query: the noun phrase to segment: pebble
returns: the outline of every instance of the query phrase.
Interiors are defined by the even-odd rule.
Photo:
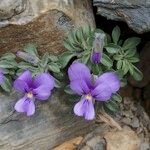
[[[139,119],[136,117],[134,117],[131,122],[131,126],[134,128],[138,128],[140,126]]]
[[[140,147],[140,150],[150,150],[150,145],[147,143],[142,143]]]

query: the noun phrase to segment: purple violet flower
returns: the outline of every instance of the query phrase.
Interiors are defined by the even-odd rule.
[[[93,48],[91,56],[91,61],[95,64],[96,64],[100,63],[102,56],[103,49],[104,45],[105,35],[104,33],[95,33],[95,35],[93,43]]]
[[[15,105],[15,107],[14,107],[17,112],[23,112],[27,114],[27,116],[30,116],[34,114],[35,110],[35,106],[34,104],[35,98],[41,100],[47,100],[50,95],[51,95],[51,91],[54,87],[54,80],[52,76],[50,74],[46,73],[42,73],[38,75],[33,79],[30,71],[27,70],[15,80],[14,84],[14,88],[18,91],[24,94],[24,97],[19,100],[18,101]]]
[[[0,84],[2,84],[4,80],[4,76],[3,71],[4,70],[0,69]]]
[[[101,59],[101,57],[102,57],[100,52],[93,51],[91,58],[92,62],[96,64],[100,63]]]
[[[93,83],[92,78],[92,76],[88,67],[81,63],[76,62],[71,65],[68,70],[68,73],[70,81],[70,87],[73,91],[79,95],[81,95],[81,99],[74,107],[74,113],[78,116],[84,116],[86,120],[91,120],[95,118],[95,113],[94,106],[93,104],[95,100],[100,101],[106,101],[110,99],[112,94],[117,92],[119,90],[120,86],[120,82],[117,75],[116,74],[112,72],[108,72],[103,74],[97,78]]]

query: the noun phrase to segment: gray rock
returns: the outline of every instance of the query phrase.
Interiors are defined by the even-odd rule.
[[[150,145],[147,143],[142,143],[140,149],[141,150],[149,150],[150,149]]]
[[[41,16],[43,14],[51,10],[56,10],[60,11],[64,13],[74,20],[74,23],[80,25],[84,24],[88,22],[88,24],[93,25],[94,21],[93,16],[93,11],[92,13],[90,2],[87,0],[83,1],[73,0],[42,0],[44,1],[38,0],[1,0],[0,3],[0,27],[2,27],[6,26],[10,24],[23,25],[35,20],[36,18]]]
[[[27,0],[1,0],[0,3],[0,20],[3,20],[10,19],[12,16],[17,15],[21,13],[25,10],[27,2]]]
[[[18,50],[22,50],[24,46],[28,43],[36,44],[39,52],[43,53],[48,52],[58,54],[62,53],[65,49],[63,45],[63,41],[66,36],[70,30],[74,27],[81,26],[85,26],[89,25],[94,27],[95,25],[93,14],[91,7],[91,4],[89,0],[80,1],[76,0],[42,0],[44,1],[38,0],[11,0],[7,0],[2,2],[0,0],[0,4],[2,3],[4,5],[0,5],[0,28],[0,35],[0,53],[13,52],[17,52]],[[19,7],[21,7],[20,11],[14,10]],[[5,15],[1,11],[2,9],[5,10]],[[4,21],[4,16],[7,16],[5,19]],[[8,6],[10,9],[7,9]],[[11,9],[10,7],[11,3]],[[25,10],[24,8],[25,5]]]
[[[108,19],[115,20],[119,21],[117,20],[125,21],[128,25],[131,28],[138,33],[142,33],[150,31],[150,1],[148,0],[123,0],[125,1],[119,0],[93,0],[93,5],[98,7],[97,8],[98,15],[99,14],[107,18]]]
[[[96,136],[91,139],[92,140],[87,141],[86,145],[87,143],[87,147],[88,146],[93,150],[104,150],[104,143],[105,143],[103,139],[102,140],[100,136]]]
[[[21,97],[15,93],[11,94],[10,96],[0,95],[0,149],[3,150],[50,150],[55,146],[65,141],[70,138],[89,132],[90,129],[92,129],[92,122],[88,123],[83,119],[76,117],[72,112],[72,107],[66,104],[64,101],[68,99],[56,92],[52,96],[48,101],[40,102],[42,101],[36,101],[36,111],[34,115],[30,117],[26,117],[24,114],[18,113],[14,111],[14,106],[16,101]]]
[[[134,128],[138,128],[140,125],[139,119],[136,117],[134,117],[131,122],[131,126]]]

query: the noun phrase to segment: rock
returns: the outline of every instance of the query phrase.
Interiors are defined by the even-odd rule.
[[[142,33],[150,31],[150,4],[149,0],[142,1],[140,0],[123,0],[125,1],[119,0],[93,0],[93,5],[96,6],[97,6],[97,13],[107,18],[108,19],[115,20],[119,21],[117,20],[125,21],[128,25],[131,28],[138,33]]]
[[[94,18],[93,20],[93,15],[90,2],[89,0],[81,1],[75,0],[52,0],[54,1],[48,0],[43,0],[42,2],[39,0],[2,0],[0,3],[0,12],[1,10],[0,16],[0,20],[1,20],[0,24],[1,26],[5,26],[10,24],[14,24],[18,25],[27,24],[27,23],[32,21],[36,18],[47,12],[51,10],[57,10],[64,13],[70,17],[71,18],[72,18],[75,25],[86,25],[86,23],[93,26]]]
[[[78,145],[79,145],[81,141],[83,138],[84,137],[77,137],[72,139],[68,141],[67,141],[60,145],[54,148],[53,150],[74,150],[77,146]]]
[[[136,117],[134,117],[131,122],[131,126],[134,128],[138,128],[140,126],[139,119]]]
[[[105,150],[105,146],[106,144],[104,139],[103,138],[103,134],[105,130],[105,132],[108,131],[109,127],[105,124],[106,125],[102,124],[99,124],[99,126],[95,127],[95,129],[88,134],[85,135],[82,141],[78,147],[77,149],[82,150]]]
[[[150,66],[149,68],[150,64],[150,50],[149,52],[150,46],[150,40],[149,43],[148,41],[142,50],[140,54],[140,61],[138,65],[138,68],[142,71],[143,75],[143,80],[139,82],[140,81],[136,81],[131,78],[130,78],[129,82],[130,82],[132,86],[140,88],[142,88],[149,84],[150,82],[150,75],[149,77],[150,70]]]
[[[61,96],[58,92],[54,92],[50,100],[42,102],[40,101],[36,101],[36,111],[34,115],[30,117],[27,117],[23,114],[18,113],[14,111],[14,106],[16,102],[20,97],[18,94],[14,93],[9,96],[1,95],[0,98],[0,149],[3,150],[38,150],[36,149],[43,150],[49,150],[57,145],[62,143],[71,138],[90,132],[94,127],[93,122],[87,122],[83,119],[76,117],[72,112],[72,108],[65,103],[66,97],[62,95]],[[81,138],[76,140],[81,141]]]
[[[12,18],[12,17],[21,13],[26,9],[27,1],[25,0],[1,0],[0,3],[0,21],[3,22],[1,21],[6,20]]]
[[[148,143],[142,143],[140,149],[141,150],[149,150],[150,146]]]
[[[127,125],[130,125],[131,121],[131,119],[129,118],[125,118],[125,116],[122,120],[121,118],[121,122]]]
[[[76,1],[70,0],[45,0],[41,2],[40,0],[23,0],[23,2],[20,0],[12,0],[11,3],[12,4],[10,10],[8,9],[10,0],[3,1],[2,0],[3,4],[0,8],[6,14],[5,21],[4,16],[0,11],[0,26],[3,26],[3,28],[0,28],[0,53],[8,52],[15,52],[22,49],[24,45],[28,43],[32,43],[37,45],[38,51],[43,53],[47,51],[53,53],[60,53],[64,51],[63,42],[64,38],[71,29],[76,26],[85,26],[89,25],[95,27],[95,24],[93,14],[89,0],[82,1],[74,0]],[[17,15],[16,12],[17,8],[22,10]],[[25,10],[23,9],[25,4]],[[14,10],[13,13],[11,10]]]
[[[140,146],[140,141],[138,137],[137,136],[134,131],[122,130],[123,131],[107,132],[104,136],[104,137],[106,140],[106,149],[109,150],[138,150]]]
[[[88,145],[91,149],[96,150],[104,150],[104,146],[105,142],[103,139],[102,140],[100,136],[96,136],[87,142],[87,147]]]

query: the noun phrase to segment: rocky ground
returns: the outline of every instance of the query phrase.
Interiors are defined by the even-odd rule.
[[[149,150],[150,148],[150,120],[148,116],[144,111],[142,106],[140,105],[135,103],[131,98],[127,97],[125,97],[122,104],[121,105],[121,113],[114,118],[114,119],[104,113],[99,114],[95,122],[97,126],[93,131],[86,135],[77,137],[68,141],[57,147],[53,149],[56,150],[71,150],[75,149],[82,150],[131,150]]]

